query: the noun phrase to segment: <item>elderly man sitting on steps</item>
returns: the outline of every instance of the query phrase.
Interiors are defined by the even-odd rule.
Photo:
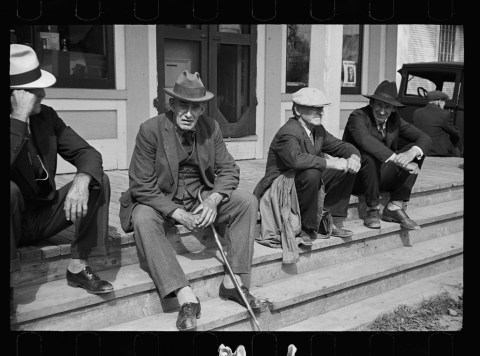
[[[322,91],[316,88],[306,87],[292,94],[293,108],[293,116],[278,130],[271,143],[268,153],[265,175],[256,186],[254,193],[260,200],[274,180],[282,174],[293,169],[295,173],[295,187],[299,204],[302,229],[304,233],[302,237],[307,245],[312,245],[312,240],[318,237],[319,228],[317,215],[318,201],[318,193],[323,185],[326,192],[324,206],[330,211],[333,218],[333,227],[331,235],[343,238],[350,237],[353,233],[349,230],[343,228],[343,221],[346,216],[351,192],[355,178],[355,173],[360,169],[360,153],[354,146],[335,137],[327,131],[323,125],[325,119],[324,114],[324,107],[330,105],[330,102]]]

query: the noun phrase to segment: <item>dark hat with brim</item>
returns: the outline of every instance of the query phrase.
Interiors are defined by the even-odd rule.
[[[373,95],[362,95],[365,97],[372,99],[376,99],[387,103],[397,107],[404,107],[404,105],[397,100],[398,96],[397,95],[397,90],[395,81],[388,82],[390,81],[386,80],[379,84],[375,91]]]
[[[178,77],[173,89],[168,88],[164,88],[164,91],[169,95],[187,102],[194,102],[198,103],[202,102],[206,102],[214,98],[214,94],[211,92],[206,90],[201,80],[198,72],[191,74],[188,70],[184,70]]]

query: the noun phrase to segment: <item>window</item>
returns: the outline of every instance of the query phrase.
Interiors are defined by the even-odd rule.
[[[362,55],[363,33],[363,25],[343,25],[342,65],[341,74],[341,94],[361,94],[361,78],[362,66],[361,61]]]
[[[287,42],[286,65],[286,93],[293,93],[304,87],[308,86],[310,49],[311,25],[300,25],[294,24],[292,25],[287,25]]]
[[[445,61],[445,62],[454,61],[455,37],[455,25],[441,25],[440,28],[439,51],[439,55],[438,60],[442,62]]]
[[[10,27],[11,42],[28,45],[35,49],[42,69],[50,72],[58,79],[53,87],[64,88],[72,88],[113,89],[115,86],[113,52],[113,26],[97,25],[37,25],[33,26],[24,25]]]

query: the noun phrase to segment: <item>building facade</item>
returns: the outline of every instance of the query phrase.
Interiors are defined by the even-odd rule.
[[[333,103],[326,108],[327,130],[340,138],[350,111],[367,104],[367,99],[362,94],[372,93],[383,79],[395,80],[401,64],[411,61],[436,60],[441,56],[447,60],[463,60],[463,27],[443,28],[439,25],[205,25],[190,25],[114,25],[16,26],[11,29],[11,41],[29,44],[37,50],[42,67],[57,76],[57,85],[48,89],[44,103],[55,108],[62,119],[102,153],[105,170],[128,168],[139,126],[142,122],[169,108],[163,87],[172,87],[179,73],[184,69],[199,72],[206,87],[217,95],[209,104],[208,115],[215,117],[220,124],[228,147],[235,159],[257,159],[266,157],[269,145],[278,128],[291,116],[291,94],[305,85],[322,88]],[[74,167],[59,159],[58,173],[72,172]]]

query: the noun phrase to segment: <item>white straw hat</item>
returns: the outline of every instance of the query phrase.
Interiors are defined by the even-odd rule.
[[[56,81],[55,76],[44,70],[40,69],[39,61],[35,52],[31,47],[19,44],[10,44],[10,89],[35,88],[44,88],[52,86]]]

